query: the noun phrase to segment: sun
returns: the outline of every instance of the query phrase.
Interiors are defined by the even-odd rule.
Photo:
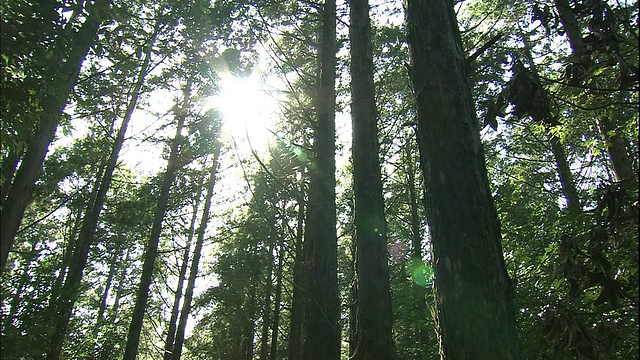
[[[255,149],[263,149],[267,147],[277,106],[276,100],[272,97],[266,89],[259,73],[255,72],[247,77],[238,77],[226,72],[218,73],[220,80],[220,93],[212,98],[212,106],[216,108],[221,112],[223,119],[223,133],[229,136],[236,142],[247,142]]]

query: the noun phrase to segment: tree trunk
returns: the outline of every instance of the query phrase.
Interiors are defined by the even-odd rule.
[[[117,278],[119,278],[118,286],[115,297],[113,306],[112,315],[109,321],[111,324],[115,324],[119,313],[120,305],[120,301],[124,295],[124,286],[127,275],[127,269],[129,265],[130,255],[131,254],[130,249],[127,249],[122,265],[123,265],[121,275]]]
[[[392,338],[392,316],[385,217],[382,190],[377,127],[377,114],[373,76],[373,63],[368,0],[350,0],[351,83],[352,101],[351,108],[353,139],[352,143],[354,184],[357,269],[357,289],[358,329],[356,349],[354,356],[355,360],[378,359],[393,359],[395,355]]]
[[[358,308],[357,307],[357,295],[358,293],[356,277],[356,258],[355,243],[350,248],[351,261],[350,262],[350,272],[352,279],[349,289],[349,331],[348,335],[349,349],[349,359],[353,359],[357,349],[358,316],[357,315]]]
[[[94,242],[94,238],[100,214],[102,210],[107,193],[110,187],[113,174],[117,164],[120,151],[124,142],[128,124],[135,109],[139,95],[147,73],[153,46],[157,33],[157,28],[146,49],[145,56],[137,77],[136,83],[114,143],[103,177],[98,179],[99,183],[97,194],[91,200],[84,218],[81,230],[74,249],[66,280],[63,286],[53,311],[55,329],[52,337],[48,359],[57,360],[60,356],[68,324],[79,290],[83,275],[83,271],[86,266],[90,249]]]
[[[269,331],[271,323],[271,300],[272,284],[273,260],[273,245],[269,245],[268,250],[268,262],[265,280],[264,300],[262,314],[262,330],[261,335],[260,358],[262,360],[267,360],[269,352]],[[274,232],[272,227],[272,229],[272,235]]]
[[[102,0],[94,3],[89,10],[90,14],[76,36],[69,55],[60,71],[54,71],[53,74],[57,74],[46,87],[47,94],[42,105],[42,115],[38,129],[29,143],[27,149],[4,202],[0,214],[0,223],[2,223],[2,232],[0,232],[0,273],[4,271],[9,254],[32,194],[35,183],[41,170],[47,150],[55,135],[56,129],[63,110],[76,83],[85,57],[90,47],[95,41],[100,24],[105,17],[103,11],[111,6],[111,0]],[[64,49],[59,49],[64,53]]]
[[[109,331],[112,332],[113,326],[116,322],[117,316],[119,311],[120,301],[123,295],[124,287],[124,282],[127,274],[126,269],[129,265],[130,251],[128,247],[124,256],[124,260],[118,263],[123,270],[115,277],[119,279],[111,315],[107,322],[105,319],[105,324],[109,326]],[[108,344],[98,344],[100,348],[99,352],[100,356],[100,360],[107,360],[113,357],[113,342],[108,342]]]
[[[158,248],[163,220],[168,204],[170,190],[175,178],[175,174],[178,169],[180,163],[179,154],[179,148],[182,141],[182,137],[181,132],[185,122],[188,107],[190,102],[191,86],[191,80],[190,78],[185,86],[183,103],[177,115],[177,121],[176,132],[170,147],[170,153],[166,168],[161,185],[159,199],[154,214],[153,222],[149,240],[147,245],[145,251],[142,273],[136,297],[134,309],[128,333],[124,357],[124,360],[135,360],[138,352],[139,343],[151,282],[152,282],[155,263],[158,253]]]
[[[418,211],[418,200],[416,188],[416,170],[414,167],[414,149],[411,147],[409,134],[407,134],[405,148],[407,180],[408,184],[410,208],[411,238],[411,258],[418,259],[422,263],[423,256],[422,249],[421,222]],[[425,288],[425,284],[419,284],[415,282],[412,285],[413,304],[415,315],[413,322],[412,330],[413,336],[417,341],[419,352],[421,354],[420,358],[426,358],[428,353],[429,341],[428,330],[426,325],[426,321],[428,314],[426,300],[427,289]],[[411,263],[415,264],[415,260]]]
[[[305,236],[305,251],[310,255],[308,259],[310,268],[308,283],[314,285],[308,287],[308,297],[304,330],[303,351],[304,359],[336,360],[340,358],[340,348],[341,344],[339,320],[340,316],[337,270],[336,200],[335,195],[335,105],[336,51],[336,7],[335,0],[326,0],[322,12],[322,22],[319,53],[320,59],[320,86],[316,100],[316,109],[318,120],[314,136],[315,159],[316,167],[309,170],[310,181]]]
[[[638,189],[638,177],[634,170],[627,151],[627,144],[620,132],[610,118],[603,116],[598,119],[598,125],[601,133],[605,140],[610,161],[617,181],[620,182],[623,188],[633,191]]]
[[[219,145],[215,150],[214,154],[213,163],[208,172],[210,176],[207,186],[207,191],[197,238],[190,268],[190,273],[188,281],[183,305],[180,314],[180,318],[176,334],[176,338],[173,347],[172,360],[179,360],[181,356],[185,336],[185,332],[192,301],[193,293],[198,272],[198,268],[206,230],[210,215],[210,211],[214,190],[217,168],[218,159],[220,151]]]
[[[254,317],[257,299],[256,298],[256,286],[249,281],[245,290],[249,295],[244,297],[241,311],[246,315],[246,319],[244,319],[243,333],[239,342],[240,344],[240,352],[233,358],[241,360],[252,360],[254,356],[254,346],[255,324],[255,317]],[[254,251],[253,248],[248,251]]]
[[[567,207],[570,213],[576,214],[580,213],[582,209],[579,196],[565,151],[560,139],[550,131],[551,126],[547,126],[547,131],[549,131],[549,137],[552,153],[554,156],[562,191],[566,201]],[[531,73],[537,78],[538,72],[533,57],[528,36],[522,31],[520,35],[524,44],[524,54],[529,64]],[[550,120],[556,125],[560,127],[560,122],[555,118]]]
[[[246,331],[245,335],[242,340],[243,340],[242,345],[242,357],[238,357],[239,359],[246,360],[253,360],[254,350],[253,341],[255,329],[255,321],[251,318],[247,320],[245,329]],[[254,293],[251,301],[255,303],[255,295]],[[250,307],[253,308],[253,306]]]
[[[177,323],[180,307],[180,302],[182,298],[182,294],[186,272],[188,266],[191,243],[195,234],[195,228],[202,190],[202,181],[198,188],[198,194],[195,200],[192,217],[190,223],[189,233],[183,256],[182,263],[179,274],[178,283],[174,298],[174,301],[165,343],[164,360],[170,360],[173,352]]]
[[[101,299],[100,306],[96,322],[96,333],[98,332],[100,327],[104,324],[105,319],[104,316],[104,312],[106,311],[107,303],[109,292],[112,286],[113,279],[117,270],[117,266],[122,250],[121,250],[123,238],[118,238],[118,242],[114,251],[110,264],[108,276],[105,282],[105,287]]]
[[[285,253],[284,246],[284,236],[281,236],[278,251],[278,261],[276,277],[276,289],[274,303],[274,312],[272,325],[271,346],[269,360],[277,360],[278,340],[280,321],[280,312],[281,306],[283,274],[284,257]]]
[[[25,263],[23,272],[20,277],[20,280],[15,293],[12,299],[9,312],[7,316],[3,316],[2,320],[4,324],[5,329],[11,327],[16,316],[22,299],[22,293],[24,288],[29,281],[29,269],[32,263],[34,258],[31,258]],[[36,254],[38,249],[36,248],[39,243],[39,239],[33,242],[30,252]],[[4,306],[4,301],[5,293],[3,291],[2,297],[2,302]]]
[[[447,0],[408,0],[407,22],[412,61],[412,76],[416,97],[420,151],[427,192],[427,212],[432,248],[442,356],[447,359],[519,359],[512,287],[503,258],[499,220],[491,195],[471,92],[467,79],[465,57],[452,2]]]
[[[569,0],[554,0],[557,9],[565,32],[568,38],[576,61],[580,63],[584,63],[586,59],[583,60],[583,56],[587,55],[586,47],[583,41],[580,26],[569,4]]]
[[[75,247],[75,242],[77,238],[77,234],[82,225],[84,206],[78,205],[77,214],[74,220],[74,224],[68,237],[68,241],[64,249],[62,261],[59,267],[59,272],[51,288],[49,302],[49,308],[53,309],[60,293],[60,290],[64,282],[65,276],[73,254],[73,250]],[[98,177],[101,177],[105,166],[101,166],[97,173]],[[93,193],[97,191],[97,187]],[[79,203],[83,203],[83,201],[79,201]]]
[[[580,213],[582,209],[577,189],[575,185],[568,160],[562,144],[559,138],[554,135],[550,135],[550,141],[552,152],[553,153],[557,168],[562,191],[565,197],[568,209],[571,213],[576,214]]]
[[[7,190],[12,182],[14,176],[17,169],[17,166],[22,154],[22,150],[20,153],[13,151],[7,155],[5,159],[2,160],[1,174],[0,181],[0,209],[1,209],[6,197]]]
[[[304,257],[303,242],[303,235],[305,208],[303,199],[305,192],[304,184],[305,180],[304,167],[301,168],[300,191],[300,199],[298,199],[298,209],[295,250],[295,254],[293,274],[293,296],[290,317],[288,345],[288,359],[303,359],[303,354],[302,350],[303,334],[304,304],[307,292],[305,268],[304,264],[306,261]]]

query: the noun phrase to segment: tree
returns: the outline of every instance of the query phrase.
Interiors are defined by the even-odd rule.
[[[305,259],[309,262],[307,289],[308,293],[306,313],[306,323],[303,354],[305,359],[340,359],[340,328],[338,323],[340,316],[337,283],[337,253],[335,187],[335,123],[336,33],[336,8],[335,1],[327,0],[322,9],[322,22],[319,53],[320,59],[320,84],[315,105],[318,119],[314,136],[315,166],[309,170],[309,200],[305,224],[305,252],[310,255]]]
[[[195,233],[195,229],[202,192],[204,177],[201,178],[193,207],[192,216],[190,222],[186,245],[184,250],[183,257],[178,277],[178,284],[175,291],[173,306],[168,326],[167,335],[165,341],[164,360],[171,360],[173,351],[176,333],[176,329],[178,325],[178,318],[180,310],[180,302],[183,296],[182,291],[184,284],[186,272],[189,265],[189,258],[191,250],[191,244]]]
[[[394,349],[391,336],[392,324],[386,230],[382,190],[377,129],[377,115],[373,77],[373,63],[371,46],[371,32],[368,0],[351,0],[350,5],[351,75],[351,105],[352,127],[353,180],[355,207],[357,290],[357,319],[358,323],[354,359],[394,359]]]
[[[197,237],[190,269],[189,279],[188,280],[184,302],[180,313],[180,317],[176,333],[176,337],[171,350],[172,353],[171,360],[179,360],[181,356],[188,317],[191,309],[194,289],[202,250],[204,244],[205,234],[210,218],[210,212],[213,196],[220,151],[220,145],[218,145],[214,151],[212,164],[208,172],[209,176],[206,189],[207,191],[200,224],[197,233]]]
[[[144,80],[147,75],[152,50],[158,31],[158,27],[156,27],[146,48],[137,78],[124,114],[122,122],[118,131],[109,157],[102,175],[96,180],[95,189],[95,197],[90,200],[84,215],[82,227],[73,248],[68,250],[73,253],[69,266],[68,273],[63,286],[52,306],[51,313],[52,320],[56,325],[52,338],[48,358],[54,360],[59,358],[61,353],[66,330],[72,311],[86,265],[90,248],[94,242],[94,238],[100,214],[102,210],[107,193],[110,187],[113,176],[124,141],[128,125],[137,103]]]
[[[426,185],[429,230],[431,238],[435,276],[435,286],[442,355],[448,359],[519,359],[516,333],[512,287],[503,258],[500,227],[491,195],[466,69],[466,63],[452,1],[423,1],[409,0],[406,11],[408,32],[412,60],[411,73],[416,98],[418,121],[418,134],[422,168]]]
[[[143,269],[136,297],[135,307],[129,329],[124,359],[131,360],[135,360],[138,352],[139,340],[143,322],[149,294],[149,290],[153,277],[155,263],[158,253],[158,245],[162,228],[162,224],[168,204],[170,189],[175,179],[175,174],[180,165],[179,152],[182,141],[182,137],[181,133],[189,110],[191,93],[192,82],[189,78],[184,86],[184,92],[182,103],[176,109],[176,132],[170,146],[170,153],[165,173],[164,172],[160,193],[154,214],[153,226],[151,230],[150,237],[145,250]]]
[[[2,203],[1,221],[4,229],[0,235],[1,250],[0,255],[0,271],[4,272],[5,266],[12,246],[33,191],[33,187],[40,171],[49,145],[53,139],[64,108],[67,103],[69,95],[76,83],[85,57],[90,47],[94,42],[101,23],[108,18],[107,14],[111,4],[111,0],[104,0],[88,5],[89,15],[78,32],[70,41],[71,47],[66,50],[66,41],[60,38],[57,44],[58,48],[57,54],[68,54],[68,57],[56,58],[52,63],[62,67],[60,71],[56,68],[48,69],[48,74],[58,74],[47,80],[45,87],[46,94],[43,100],[39,127],[35,132],[26,149],[19,168],[16,173],[7,196]],[[71,25],[67,31],[72,31]]]

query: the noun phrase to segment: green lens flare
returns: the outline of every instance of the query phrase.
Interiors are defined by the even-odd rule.
[[[308,158],[307,154],[301,149],[297,147],[293,149],[293,151],[294,153],[301,162],[306,162]]]
[[[433,280],[433,270],[428,266],[419,258],[414,257],[410,259],[410,265],[408,270],[413,281],[416,285],[423,287],[430,285]]]

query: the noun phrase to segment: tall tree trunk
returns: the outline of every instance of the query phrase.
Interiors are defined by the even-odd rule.
[[[182,263],[179,274],[178,283],[174,298],[174,301],[165,343],[164,360],[170,360],[173,352],[173,348],[177,326],[177,322],[180,308],[180,302],[182,298],[182,294],[186,273],[189,263],[189,257],[191,245],[195,232],[195,227],[202,192],[203,183],[201,182],[198,188],[196,200],[194,204],[192,218],[191,217],[189,232],[183,256]],[[201,180],[205,180],[203,176]]]
[[[246,316],[246,318],[244,322],[243,333],[240,340],[240,353],[234,358],[242,360],[252,360],[254,357],[254,347],[255,325],[255,319],[254,315],[257,301],[256,296],[256,286],[250,282],[248,284],[248,289],[244,288],[249,294],[244,297],[242,311]],[[254,249],[249,250],[254,252]]]
[[[549,134],[549,139],[553,156],[554,156],[562,191],[566,201],[567,207],[570,213],[577,214],[582,211],[580,200],[568,159],[563,145],[560,138],[551,132],[551,126],[547,126]],[[532,54],[529,37],[522,30],[520,35],[524,44],[524,55],[529,63],[531,73],[538,79],[538,72]],[[560,122],[554,118],[550,120],[554,126],[561,126]]]
[[[418,210],[418,198],[416,188],[416,170],[414,167],[414,148],[410,147],[411,143],[410,134],[407,135],[405,146],[407,180],[408,184],[410,208],[411,238],[411,258],[416,260],[411,263],[415,265],[419,259],[421,265],[423,257],[422,250],[421,221]],[[413,304],[415,313],[415,318],[413,319],[412,334],[416,338],[421,358],[426,358],[429,340],[428,331],[426,324],[426,320],[428,315],[426,300],[427,289],[425,284],[419,284],[415,282],[412,285]]]
[[[4,315],[2,319],[5,329],[11,327],[14,320],[18,312],[22,298],[22,294],[24,287],[28,284],[29,280],[29,269],[35,257],[30,259],[25,263],[23,271],[20,277],[19,283],[16,289],[16,291],[12,299],[9,312],[6,317]],[[36,255],[37,251],[37,245],[39,244],[39,240],[35,240],[32,245],[30,252]],[[4,300],[6,295],[3,290],[2,301],[4,306]]]
[[[555,5],[559,15],[565,32],[569,40],[576,62],[585,64],[584,63],[589,61],[585,45],[583,41],[580,26],[569,4],[569,0],[555,0]],[[582,57],[586,55],[586,59]]]
[[[551,149],[553,153],[557,168],[562,191],[566,199],[567,207],[571,213],[577,214],[581,212],[582,208],[580,203],[580,199],[573,177],[567,157],[560,139],[551,133],[550,138]]]
[[[64,282],[69,264],[70,264],[75,246],[75,242],[77,238],[77,234],[82,225],[83,213],[85,209],[83,206],[79,205],[72,229],[68,237],[68,241],[64,249],[62,261],[59,267],[59,272],[51,288],[49,302],[49,307],[53,309],[60,293],[60,290]],[[97,177],[102,177],[102,172],[105,166],[101,166],[97,173]],[[94,188],[93,195],[98,189]],[[79,203],[83,203],[82,199]]]
[[[284,236],[281,236],[278,248],[278,261],[276,277],[276,286],[274,304],[274,312],[272,324],[271,346],[269,360],[277,360],[278,340],[280,321],[280,315],[282,291],[284,257],[285,253],[284,246]]]
[[[3,228],[0,234],[0,273],[4,271],[9,254],[32,194],[35,183],[41,170],[47,150],[55,135],[56,129],[63,110],[67,103],[70,94],[77,81],[85,57],[90,47],[95,41],[102,20],[106,18],[104,12],[111,6],[111,0],[101,0],[90,4],[89,15],[76,36],[67,59],[63,63],[62,69],[52,69],[52,74],[56,74],[46,87],[47,94],[42,105],[42,115],[39,126],[28,145],[20,166],[16,173],[0,213],[0,222]],[[67,53],[62,44],[61,53]]]
[[[120,301],[123,295],[124,289],[124,284],[127,274],[126,269],[129,265],[130,253],[130,247],[125,252],[123,260],[116,263],[119,265],[118,274],[115,278],[119,279],[117,288],[116,289],[114,303],[111,314],[104,322],[105,326],[107,326],[109,332],[113,333],[113,325],[115,325],[119,311]],[[98,352],[100,360],[107,360],[113,358],[114,343],[111,341],[107,341],[107,344],[97,344],[100,348]],[[102,338],[107,340],[107,337]]]
[[[18,163],[22,155],[22,151],[20,152],[11,151],[2,162],[0,182],[0,210],[6,198],[7,190],[12,182],[14,176],[17,169]]]
[[[269,331],[271,323],[271,298],[272,286],[273,260],[273,245],[269,245],[268,250],[268,264],[264,284],[265,284],[263,308],[262,313],[262,328],[261,335],[260,358],[262,360],[267,360],[269,352]],[[274,232],[272,227],[272,236]]]
[[[605,141],[610,161],[617,181],[620,182],[623,188],[634,191],[638,189],[638,177],[633,168],[632,163],[627,151],[627,144],[618,128],[610,118],[605,116],[600,116],[597,121],[600,131]]]
[[[304,304],[307,292],[305,268],[304,264],[306,261],[304,256],[303,243],[303,236],[305,209],[303,198],[305,193],[305,178],[304,167],[301,167],[300,192],[300,199],[298,199],[298,210],[295,249],[295,254],[293,274],[293,296],[290,314],[288,345],[288,359],[303,359],[303,354],[302,350],[303,334]]]
[[[119,238],[110,263],[108,276],[105,282],[104,290],[102,295],[99,309],[93,334],[93,338],[98,338],[98,334],[105,325],[107,321],[104,315],[107,308],[107,302],[110,291],[113,285],[113,280],[118,269],[118,261],[120,258],[122,251],[122,245],[121,238]],[[98,355],[102,352],[101,345],[96,342],[94,349]]]
[[[255,329],[255,324],[253,320],[249,320],[247,326],[247,330],[248,332],[245,338],[244,347],[244,360],[252,360],[254,356],[254,351],[253,340]]]
[[[69,283],[69,271],[77,253],[78,243],[87,219],[87,213],[91,212],[93,201],[99,195],[101,181],[105,175],[104,172],[106,168],[106,163],[104,160],[100,165],[95,176],[92,192],[89,194],[85,210],[80,204],[78,207],[78,214],[74,226],[71,231],[67,245],[64,251],[62,262],[60,266],[60,273],[58,274],[50,292],[49,305],[46,315],[49,322],[54,323],[54,327],[51,340],[59,343],[63,341],[64,333],[59,336],[55,339],[57,331],[60,331],[57,326],[63,326],[62,321],[65,315],[60,312],[61,303],[67,298],[65,285]],[[50,349],[56,349],[57,345],[54,346],[50,343]],[[69,317],[71,312],[69,309]]]
[[[142,272],[136,296],[135,304],[133,313],[129,328],[124,356],[124,360],[135,360],[138,352],[139,342],[151,283],[153,279],[153,275],[163,221],[167,208],[171,186],[175,180],[175,175],[180,165],[179,150],[182,139],[181,132],[185,122],[188,109],[190,103],[191,85],[191,78],[185,84],[183,105],[178,108],[176,132],[170,146],[170,153],[160,189],[160,193],[154,214],[153,222],[149,240],[146,246],[143,265]]]
[[[247,360],[252,360],[254,353],[254,344],[253,342],[255,330],[255,321],[250,315],[246,322],[245,333],[242,339],[242,356],[239,356],[238,359]],[[254,286],[251,291],[249,302],[247,309],[251,309],[248,311],[252,311],[255,306],[256,299],[255,288]]]
[[[117,270],[118,261],[120,258],[122,250],[121,251],[123,239],[120,237],[117,244],[112,257],[110,264],[108,276],[105,282],[105,287],[101,299],[99,311],[97,316],[96,325],[96,333],[98,332],[100,327],[104,324],[105,320],[104,314],[106,310],[107,306],[107,302],[110,290],[111,289],[114,277]]]
[[[392,316],[386,230],[382,190],[377,127],[377,114],[373,76],[373,63],[368,0],[350,0],[351,79],[352,104],[351,108],[353,139],[352,144],[354,184],[357,269],[357,289],[358,329],[356,349],[354,356],[355,360],[378,359],[392,359],[395,355],[392,338]]]
[[[441,352],[446,359],[519,359],[512,287],[503,258],[500,227],[496,210],[492,200],[472,97],[466,73],[466,62],[452,1],[444,0],[407,0],[407,22],[412,62],[412,76],[416,97],[420,151],[427,192],[427,210],[435,274],[435,284],[440,332]]]
[[[350,263],[350,274],[352,278],[349,289],[349,305],[348,309],[349,313],[349,331],[348,335],[349,349],[349,359],[353,359],[357,349],[358,318],[357,313],[358,310],[357,305],[357,296],[358,292],[356,274],[356,253],[355,244],[351,244],[350,249],[351,260]],[[356,238],[355,237],[352,233],[352,238]]]
[[[68,274],[53,311],[55,329],[52,337],[48,359],[57,360],[60,355],[70,317],[78,294],[83,275],[83,271],[86,266],[90,249],[94,242],[94,238],[100,214],[102,210],[107,193],[110,187],[113,174],[117,164],[120,151],[124,142],[128,124],[135,109],[139,95],[147,73],[153,46],[157,33],[156,28],[145,52],[144,59],[139,71],[134,88],[120,127],[117,134],[103,177],[99,181],[99,190],[91,202],[83,220],[83,224],[78,238],[76,242],[71,262],[68,270]]]
[[[115,324],[119,314],[120,306],[120,301],[124,295],[125,282],[127,275],[127,267],[129,266],[129,262],[131,253],[130,249],[127,249],[124,257],[124,261],[122,263],[122,270],[121,275],[117,278],[119,279],[118,286],[115,296],[114,303],[112,310],[112,314],[109,320],[109,324]]]
[[[185,332],[189,314],[191,309],[191,304],[196,280],[198,273],[198,269],[205,235],[210,216],[210,211],[214,190],[220,148],[218,144],[214,152],[214,156],[212,165],[208,172],[210,175],[207,185],[207,191],[200,224],[198,230],[198,235],[194,249],[193,257],[190,268],[190,272],[183,304],[180,314],[180,318],[173,347],[172,360],[179,360],[181,356],[185,336]]]
[[[309,170],[310,181],[305,234],[305,251],[310,255],[308,259],[310,268],[308,283],[308,295],[303,346],[304,359],[336,360],[340,358],[340,348],[341,344],[339,320],[340,316],[340,308],[338,291],[335,178],[335,110],[336,46],[336,0],[326,0],[323,7],[319,54],[320,58],[320,86],[315,104],[318,120],[314,136],[315,159],[316,167]]]

